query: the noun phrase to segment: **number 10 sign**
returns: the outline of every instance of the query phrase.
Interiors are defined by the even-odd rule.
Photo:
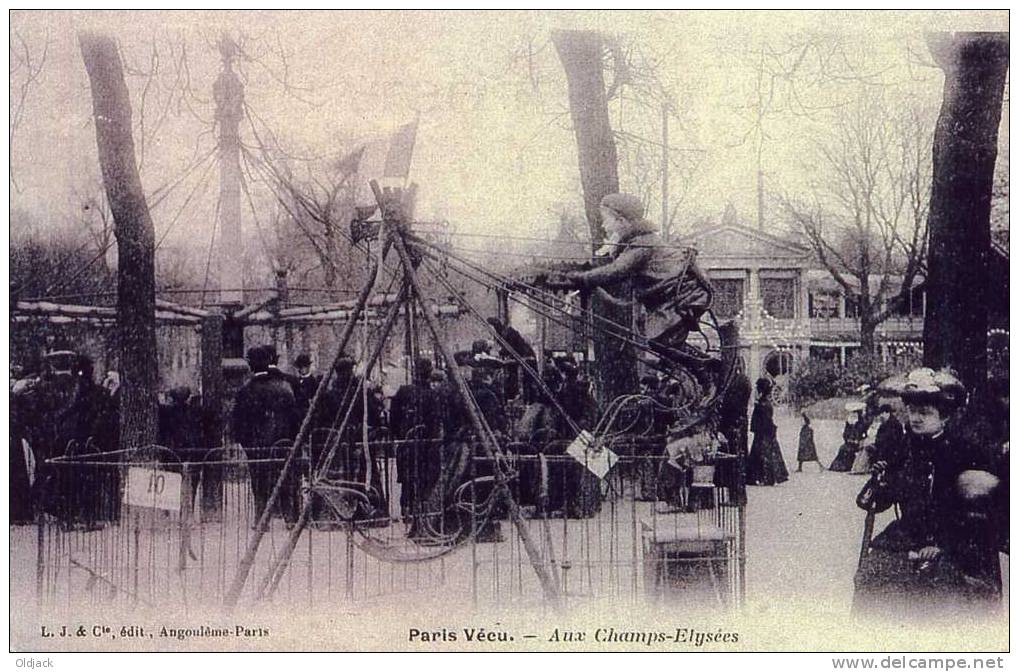
[[[180,474],[155,469],[140,467],[129,467],[127,473],[127,482],[124,494],[124,503],[133,506],[153,508],[171,511],[180,511],[182,478]]]

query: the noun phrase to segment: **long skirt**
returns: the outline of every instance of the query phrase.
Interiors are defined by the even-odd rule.
[[[829,471],[844,472],[848,472],[852,469],[856,454],[859,449],[858,444],[844,443],[840,448],[835,458],[831,463],[829,467]]]
[[[775,485],[788,480],[788,471],[776,437],[773,433],[756,433],[754,438],[747,461],[747,485]]]
[[[855,589],[852,610],[853,616],[868,617],[885,617],[901,621],[903,617],[940,620],[964,615],[992,617],[1000,607],[1000,591],[998,586],[965,575],[944,558],[928,563],[911,560],[907,551],[893,551],[872,547],[863,558],[854,578]]]

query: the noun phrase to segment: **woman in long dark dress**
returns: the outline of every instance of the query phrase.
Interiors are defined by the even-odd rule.
[[[771,399],[772,385],[770,380],[761,377],[757,382],[758,399],[754,407],[750,429],[754,436],[747,463],[747,483],[758,485],[775,485],[788,480],[788,472],[777,440],[776,427],[773,418],[773,407]]]
[[[843,432],[843,443],[834,459],[829,466],[829,471],[844,472],[849,472],[852,468],[865,434],[860,412],[852,409],[846,420]]]
[[[803,462],[817,462],[820,471],[825,470],[821,464],[817,454],[813,429],[810,424],[810,417],[805,413],[802,414],[804,423],[799,434],[799,441],[797,457],[798,465],[797,472],[802,472]]]

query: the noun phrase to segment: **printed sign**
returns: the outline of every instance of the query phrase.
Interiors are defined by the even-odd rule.
[[[593,448],[594,438],[590,432],[583,430],[577,438],[571,443],[566,452],[580,462],[599,478],[603,479],[618,460],[616,454],[607,448],[603,447],[599,449]]]
[[[127,471],[127,481],[124,493],[124,503],[133,506],[153,508],[171,511],[179,511],[181,504],[182,476],[176,473],[160,470],[141,467],[130,467]]]

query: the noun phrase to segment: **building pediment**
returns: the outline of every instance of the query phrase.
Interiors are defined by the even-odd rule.
[[[712,266],[713,262],[727,265],[752,266],[803,264],[810,258],[811,250],[807,247],[792,241],[742,226],[730,224],[707,228],[685,236],[680,240],[684,244],[696,247],[699,252],[699,259],[707,266]]]

